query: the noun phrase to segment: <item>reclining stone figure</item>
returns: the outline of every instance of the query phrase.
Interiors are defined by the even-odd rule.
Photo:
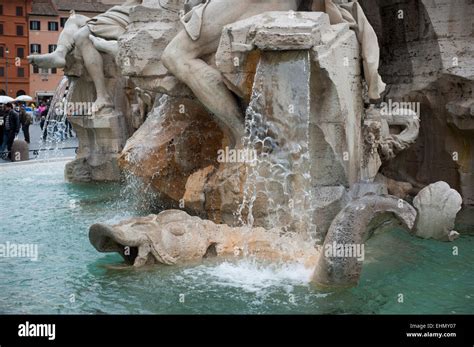
[[[105,108],[111,108],[113,105],[105,83],[103,60],[99,51],[112,52],[115,45],[115,41],[124,33],[129,23],[129,15],[131,7],[142,4],[142,0],[127,0],[123,5],[115,6],[104,13],[92,18],[73,13],[67,21],[58,41],[57,49],[52,53],[40,55],[32,55],[28,56],[29,62],[41,68],[64,68],[66,64],[66,57],[75,48],[84,61],[84,65],[95,85],[97,96],[94,106],[94,111],[97,112]]]

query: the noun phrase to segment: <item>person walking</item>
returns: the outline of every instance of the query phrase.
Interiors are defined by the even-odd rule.
[[[5,131],[7,134],[7,144],[8,158],[12,161],[12,155],[11,151],[15,138],[18,134],[20,129],[20,122],[18,113],[13,110],[13,106],[10,102],[6,104],[5,127]]]
[[[66,130],[65,128],[66,138],[73,138],[74,136],[72,132],[72,125],[66,116],[65,120]]]
[[[6,147],[6,135],[4,141],[4,134],[6,134],[5,130],[4,132],[5,123],[4,114],[5,116],[4,105],[2,104],[0,104],[0,156],[4,151],[4,147]]]
[[[42,137],[43,141],[46,141],[48,135],[47,131],[49,130],[47,129],[49,121],[47,121],[47,117],[49,112],[49,108],[47,105],[43,110],[41,114],[40,128],[41,128],[43,136]]]
[[[45,104],[42,101],[40,105],[35,111],[35,122],[38,123],[41,121],[41,117],[42,113],[46,108]]]
[[[32,122],[32,116],[27,113],[24,105],[20,105],[20,110],[19,117],[21,126],[24,136],[25,140],[28,144],[30,143],[30,139],[29,128]]]

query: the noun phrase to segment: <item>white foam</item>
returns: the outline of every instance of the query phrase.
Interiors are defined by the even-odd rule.
[[[302,264],[297,263],[283,264],[268,264],[260,263],[254,260],[245,259],[234,262],[225,262],[215,265],[201,265],[194,268],[184,270],[183,274],[195,279],[204,278],[212,284],[227,287],[238,288],[247,292],[254,293],[274,287],[282,288],[290,292],[294,286],[304,286],[309,284],[312,272],[312,270],[307,268]]]

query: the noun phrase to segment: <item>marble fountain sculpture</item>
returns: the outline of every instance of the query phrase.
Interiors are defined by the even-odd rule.
[[[404,199],[412,185],[382,176],[379,170],[416,142],[420,128],[420,115],[406,108],[385,114],[376,104],[384,95],[385,86],[378,72],[380,52],[376,34],[359,4],[353,1],[209,0],[205,1],[163,0],[130,0],[91,20],[72,14],[60,39],[57,53],[30,57],[31,62],[40,66],[64,67],[70,82],[68,101],[94,101],[93,115],[68,116],[78,132],[80,147],[77,159],[66,167],[66,178],[72,182],[119,180],[124,172],[137,177],[159,194],[160,200],[171,208],[156,215],[131,219],[115,225],[95,224],[90,229],[90,242],[99,252],[117,252],[135,268],[156,263],[175,265],[214,256],[229,257],[254,256],[273,261],[299,261],[314,269],[313,282],[323,287],[344,287],[358,284],[362,261],[354,256],[330,254],[327,250],[335,245],[342,250],[364,244],[374,232],[397,224],[416,236],[446,241],[455,239],[454,220],[462,204],[462,197],[444,181],[425,187],[414,200],[414,207]],[[255,153],[254,161],[238,160],[240,151]]]

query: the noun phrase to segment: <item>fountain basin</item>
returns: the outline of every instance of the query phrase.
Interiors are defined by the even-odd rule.
[[[6,314],[204,314],[404,314],[425,313],[430,314],[471,313],[474,305],[472,266],[474,259],[474,227],[466,225],[468,211],[463,211],[463,234],[453,244],[415,238],[396,228],[387,233],[376,235],[367,242],[364,266],[358,287],[342,291],[320,291],[309,283],[313,271],[298,263],[271,263],[261,260],[239,258],[219,260],[208,258],[198,265],[156,266],[134,270],[115,270],[108,267],[124,262],[119,255],[97,253],[88,241],[88,227],[99,220],[112,224],[139,214],[121,192],[121,187],[115,184],[70,184],[65,182],[63,174],[65,162],[29,163],[0,165],[0,243],[38,244],[38,261],[22,258],[0,258],[0,312]],[[400,293],[404,294],[406,303],[400,304],[397,300]],[[459,255],[453,255],[453,245],[459,248]]]

